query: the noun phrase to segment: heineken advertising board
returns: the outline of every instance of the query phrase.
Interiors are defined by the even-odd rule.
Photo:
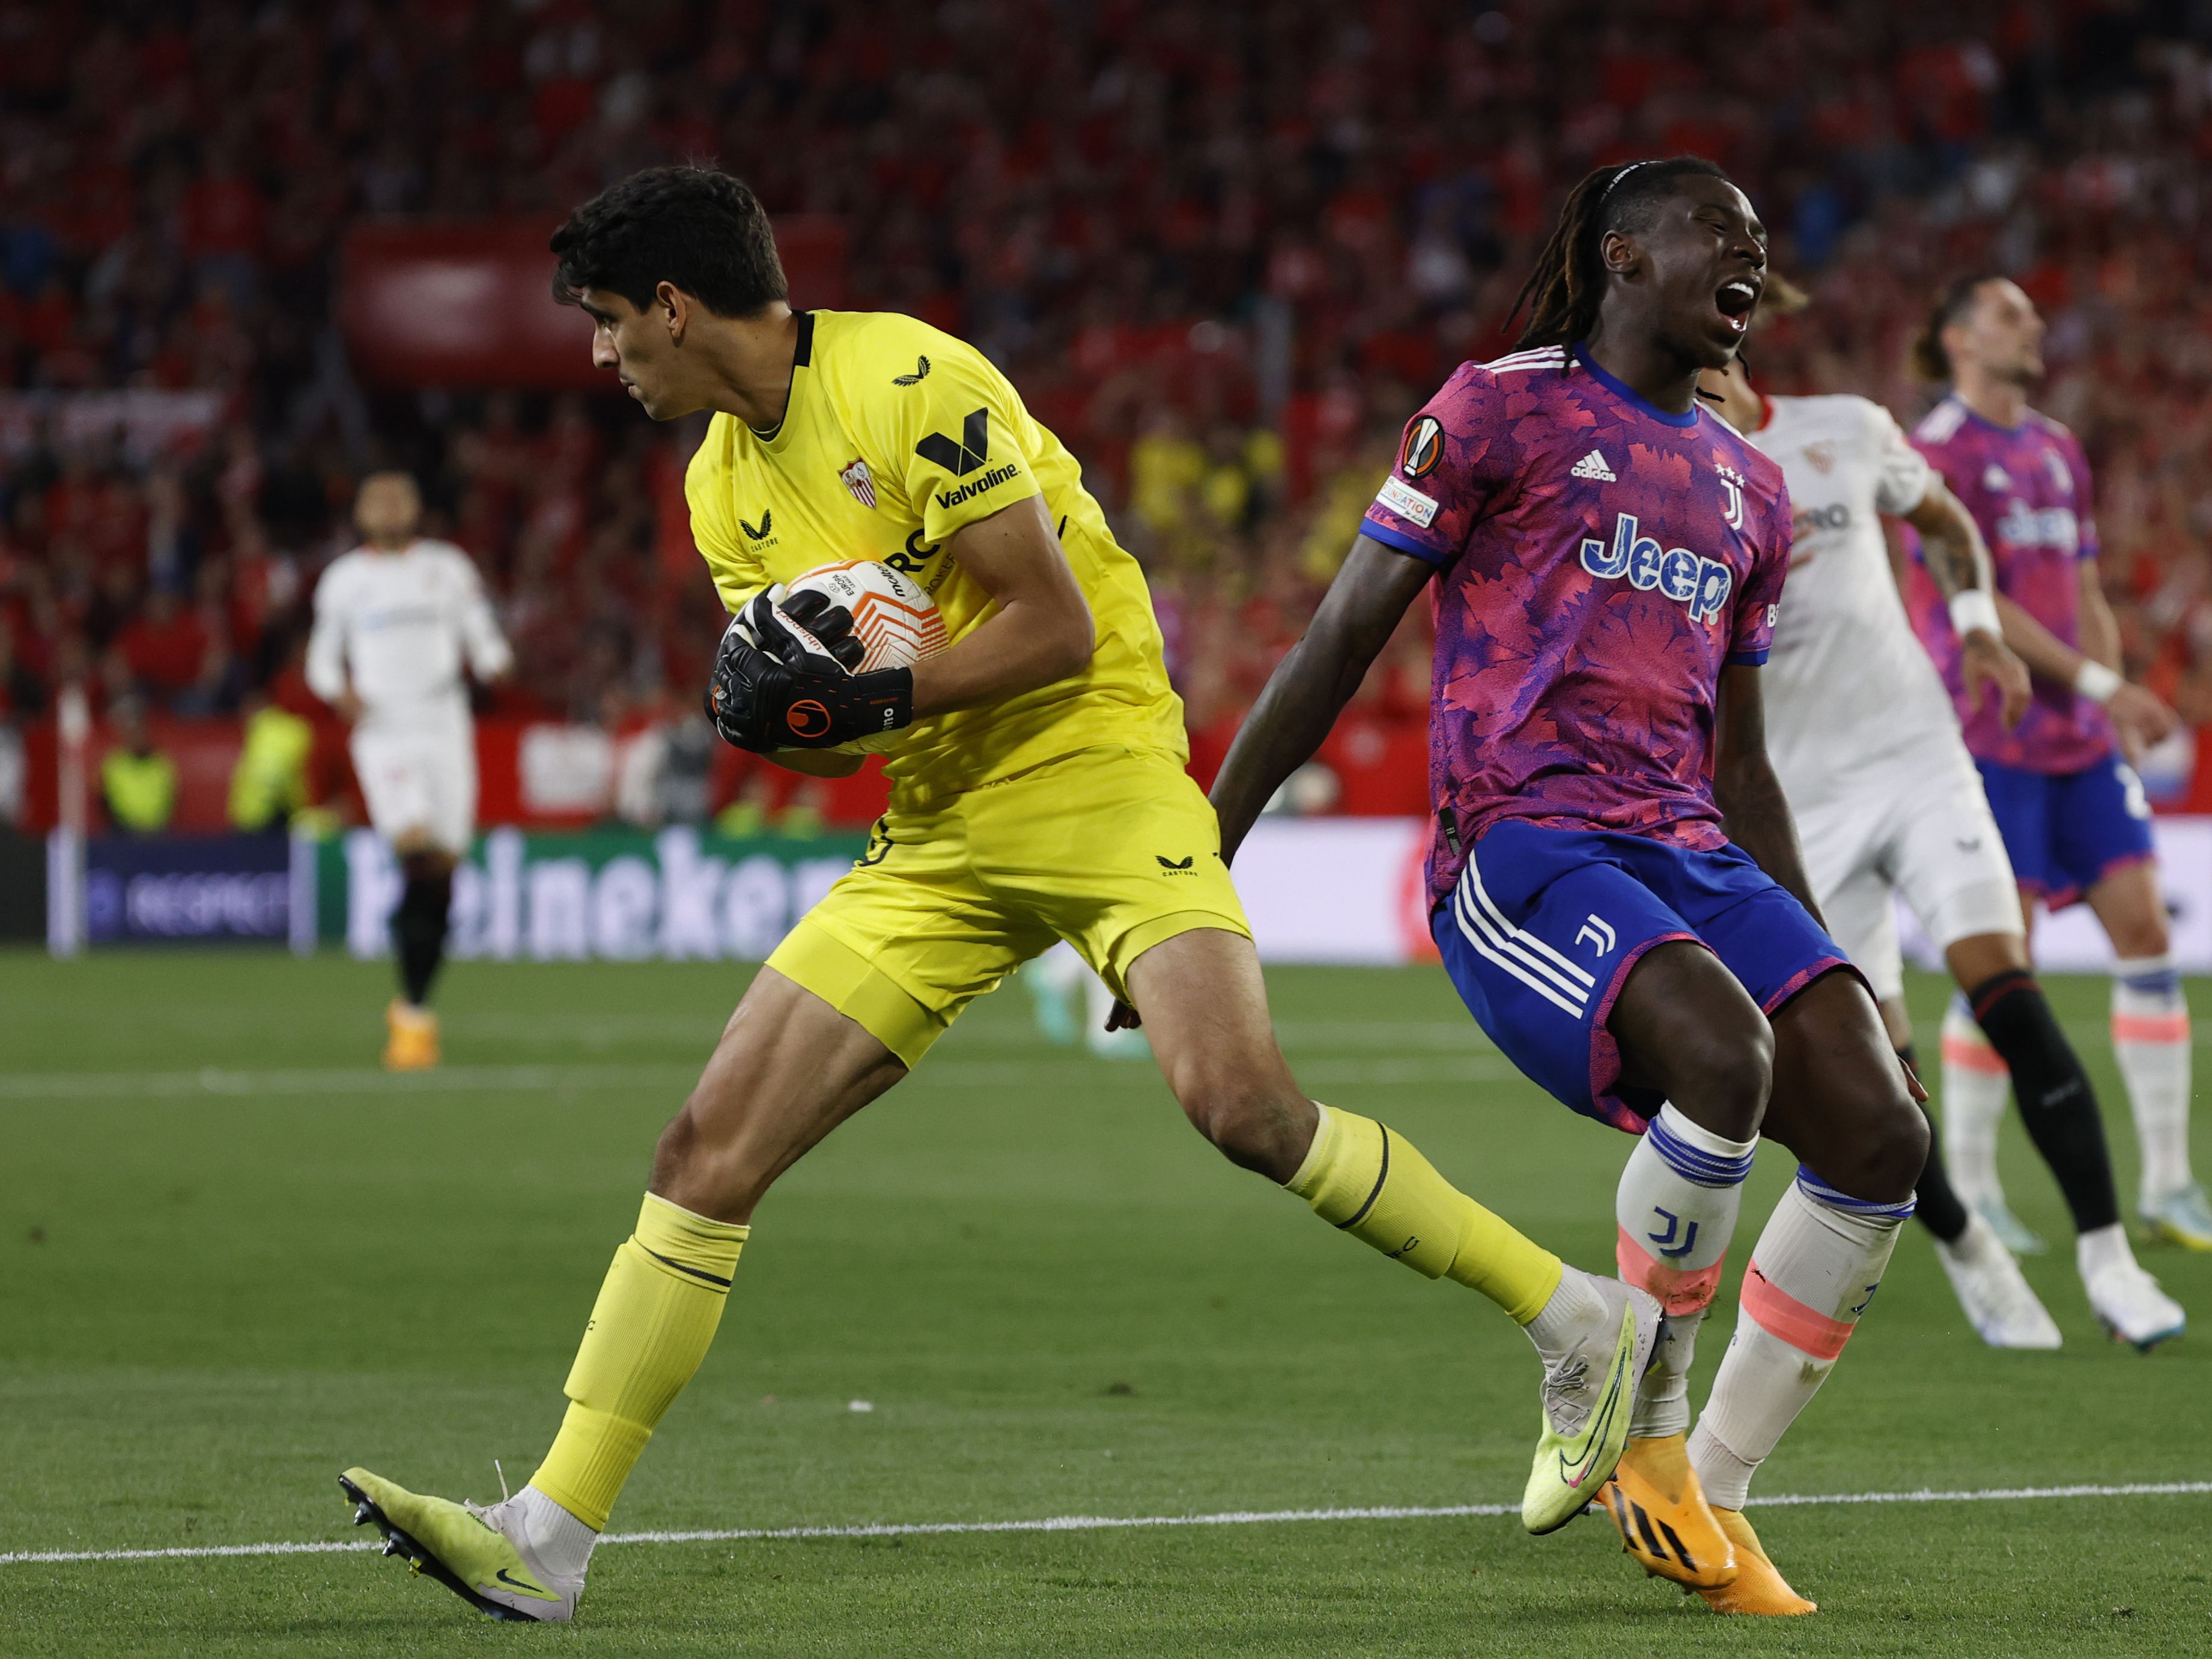
[[[831,834],[812,838],[726,837],[674,826],[654,834],[617,830],[541,835],[501,828],[483,837],[455,873],[451,955],[507,960],[763,959],[866,848],[865,833]],[[389,848],[370,831],[356,830],[322,847],[318,885],[319,933],[362,957],[385,954],[389,949],[387,922],[404,879]]]

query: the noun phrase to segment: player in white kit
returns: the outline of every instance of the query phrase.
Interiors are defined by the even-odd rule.
[[[2000,702],[2008,725],[2019,719],[2030,696],[2027,670],[2002,643],[1989,555],[1972,518],[1881,406],[1851,395],[1770,398],[1754,392],[1741,360],[1705,375],[1699,394],[1785,471],[1795,515],[1791,563],[1766,672],[1768,750],[1799,828],[1807,872],[1832,935],[1870,981],[1899,1054],[1914,1059],[1893,905],[1900,895],[1940,951],[2010,1075],[2032,1137],[2063,1189],[2084,1243],[2078,1255],[2091,1307],[2115,1335],[2145,1349],[2181,1330],[2183,1312],[2134,1261],[2122,1224],[2100,1115],[2088,1079],[2032,975],[2015,878],[1948,695],[1911,628],[1888,558],[1880,516],[1903,517],[1923,535],[1929,569],[1947,597],[1963,645],[1966,683]],[[2061,1334],[1988,1221],[1960,1203],[1932,1146],[1916,1212],[1935,1237],[1940,1260],[1974,1328],[1991,1346],[2056,1348]]]
[[[399,860],[405,883],[391,921],[402,993],[387,1008],[386,1066],[412,1070],[437,1063],[439,1028],[426,1003],[447,938],[453,868],[473,839],[477,782],[473,734],[464,666],[482,681],[497,680],[512,667],[512,653],[495,620],[474,564],[459,547],[416,536],[422,505],[414,481],[404,472],[383,472],[367,478],[357,496],[355,518],[364,544],[333,561],[318,582],[306,671],[310,688],[352,726],[350,753],[373,826]]]

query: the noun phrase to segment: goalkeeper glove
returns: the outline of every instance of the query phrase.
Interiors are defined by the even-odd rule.
[[[854,634],[851,611],[811,589],[787,598],[784,585],[778,583],[759,593],[739,611],[732,626],[741,630],[748,644],[802,672],[857,672],[865,656],[864,643]]]
[[[748,604],[725,630],[710,679],[706,712],[725,741],[757,753],[789,748],[824,749],[905,727],[912,720],[912,673],[903,667],[854,675],[844,665],[860,658],[860,641],[852,637],[850,613],[814,594],[801,594],[793,606],[823,631],[818,634],[775,603],[780,590],[773,589]]]

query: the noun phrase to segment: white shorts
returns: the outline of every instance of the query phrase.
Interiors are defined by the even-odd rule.
[[[356,729],[349,746],[373,828],[389,843],[422,837],[458,857],[465,854],[472,842],[477,781],[472,732],[392,732]]]
[[[2024,932],[2014,872],[1978,775],[1962,752],[1905,767],[1837,800],[1816,804],[1796,815],[1808,878],[1830,933],[1866,977],[1879,998],[1901,994],[1904,970],[1894,913],[1900,895],[1938,950],[1979,934]]]

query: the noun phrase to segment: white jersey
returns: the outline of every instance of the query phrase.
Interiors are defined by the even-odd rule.
[[[1794,513],[1791,561],[1763,681],[1768,751],[1793,809],[1841,799],[1866,786],[1870,778],[1942,755],[1954,762],[1965,756],[1951,700],[1911,628],[1890,565],[1879,515],[1907,514],[1924,500],[1934,472],[1886,410],[1863,397],[1833,395],[1768,399],[1769,419],[1747,440],[1784,467]]]
[[[419,539],[398,553],[359,548],[333,561],[319,579],[314,599],[315,618],[306,665],[309,687],[325,702],[333,702],[349,686],[364,707],[358,730],[369,732],[465,733],[469,708],[462,673],[464,659],[480,678],[496,677],[512,663],[512,652],[497,627],[476,568],[463,550],[447,543]]]

